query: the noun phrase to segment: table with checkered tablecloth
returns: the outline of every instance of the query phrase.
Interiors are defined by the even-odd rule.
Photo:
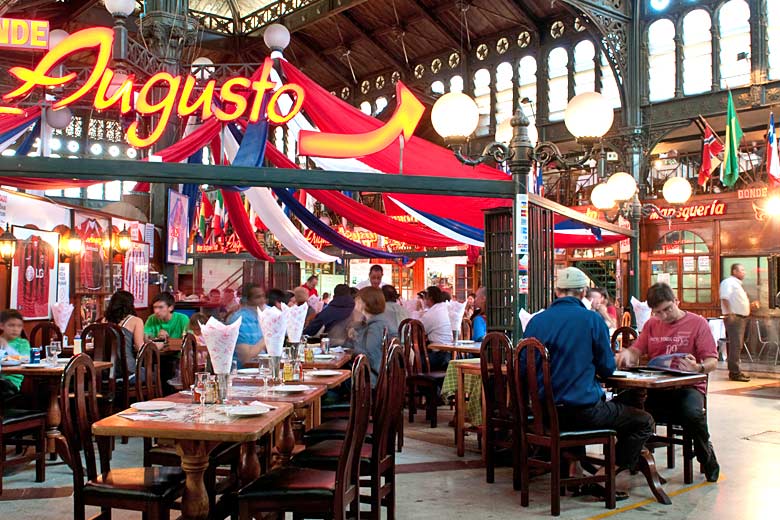
[[[463,374],[463,378],[464,392],[468,397],[466,409],[466,416],[469,422],[474,426],[480,426],[482,423],[482,380],[480,375],[473,370],[479,371],[480,359],[462,359],[451,361],[448,365],[441,392],[442,397],[445,401],[451,397],[455,397],[457,393],[458,381],[458,365],[468,366],[468,368]]]

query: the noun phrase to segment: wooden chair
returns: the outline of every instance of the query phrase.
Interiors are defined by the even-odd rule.
[[[629,348],[638,337],[638,334],[636,330],[629,326],[622,326],[615,330],[611,337],[611,350],[616,353],[622,349]]]
[[[183,339],[181,347],[180,368],[180,377],[182,389],[187,390],[195,383],[196,376],[195,375],[198,371],[198,363],[197,340],[193,334],[187,333]]]
[[[52,340],[63,342],[63,335],[58,326],[52,321],[45,321],[37,324],[31,329],[29,341],[32,347],[43,347],[50,344]],[[67,346],[64,344],[63,348]]]
[[[10,461],[6,461],[6,445],[16,445],[18,449],[23,446],[35,446],[36,476],[36,482],[45,482],[45,463],[47,447],[46,426],[46,412],[16,409],[4,409],[0,405],[0,495],[2,495],[3,488],[2,484],[4,467],[7,464],[15,464],[29,461],[30,457],[16,457]],[[26,438],[32,436],[32,441]]]
[[[486,482],[494,483],[496,453],[498,448],[512,450],[513,486],[515,490],[520,490],[520,433],[513,387],[510,382],[514,380],[513,349],[509,339],[503,332],[490,332],[483,339],[480,352],[480,363],[483,389],[485,421],[483,428],[485,446]]]
[[[615,490],[615,444],[616,432],[612,430],[560,431],[551,381],[549,359],[546,348],[535,338],[521,340],[517,347],[514,362],[514,382],[521,428],[521,474],[520,478],[521,492],[521,505],[526,508],[529,504],[529,480],[531,467],[543,468],[551,473],[551,515],[560,516],[560,495],[565,484],[606,483],[606,508],[614,509],[616,501]],[[605,456],[604,460],[583,456],[577,458],[592,465],[604,465],[606,475],[572,478],[561,476],[562,451],[571,448],[581,448],[595,444],[602,444]],[[550,460],[531,456],[532,447],[539,447],[549,450]],[[542,378],[543,397],[539,387],[539,371]]]
[[[379,520],[381,516],[381,508],[383,504],[387,507],[387,520],[393,519],[395,514],[395,438],[397,434],[398,418],[403,416],[403,409],[405,382],[405,374],[403,366],[403,352],[400,345],[393,345],[383,360],[383,367],[377,385],[376,397],[372,417],[373,433],[369,444],[364,444],[361,453],[360,475],[367,478],[361,481],[363,487],[369,487],[371,491],[369,496],[361,496],[361,501],[371,504],[370,517]],[[343,440],[326,440],[309,447],[292,460],[295,465],[320,469],[334,470],[338,464],[338,459],[343,446]]]
[[[630,327],[631,325],[631,313],[627,311],[622,314],[621,321],[620,323],[621,327]]]
[[[92,341],[94,347],[88,354],[95,361],[107,361],[112,363],[112,367],[107,371],[102,372],[98,400],[101,406],[102,413],[106,416],[116,412],[118,408],[123,410],[129,407],[131,394],[135,395],[135,389],[129,390],[125,382],[128,376],[127,361],[125,354],[124,336],[119,327],[115,325],[106,323],[93,323],[84,328],[82,335],[83,346]]]
[[[766,329],[762,327],[761,319],[754,319],[755,327],[755,337],[760,349],[757,357],[757,361],[760,360],[766,347],[772,344],[775,348],[775,352],[774,364],[777,365],[780,358],[780,343],[777,341],[772,339],[768,334]],[[766,320],[765,325],[767,328],[771,322]]]
[[[404,320],[399,327],[399,337],[401,337],[404,348],[404,364],[406,369],[408,394],[409,418],[410,423],[414,422],[414,416],[416,412],[416,400],[418,396],[425,398],[426,406],[426,419],[430,420],[432,429],[437,427],[437,412],[440,388],[445,376],[445,372],[435,372],[431,371],[426,345],[427,340],[423,324],[418,320]]]
[[[180,467],[127,468],[112,470],[110,466],[109,438],[99,437],[97,454],[91,430],[92,424],[100,419],[97,402],[99,389],[92,360],[87,354],[77,354],[67,365],[63,374],[60,391],[60,404],[62,411],[62,431],[68,443],[73,477],[74,501],[73,517],[78,520],[84,520],[86,505],[101,507],[101,518],[110,518],[112,508],[141,511],[147,519],[168,519],[173,502],[181,495],[184,485],[184,474]]]
[[[361,354],[354,361],[352,371],[351,405],[349,424],[339,457],[338,465],[335,471],[289,466],[275,469],[241,489],[238,494],[238,506],[239,518],[244,519],[259,517],[261,512],[291,512],[297,516],[322,516],[336,520],[344,520],[347,516],[347,507],[359,518],[359,482],[361,451],[368,424],[371,407],[370,376],[367,357]]]

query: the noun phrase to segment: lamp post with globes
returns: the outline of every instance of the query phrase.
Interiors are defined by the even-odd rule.
[[[595,208],[602,211],[606,220],[613,223],[622,217],[629,221],[633,233],[631,238],[630,249],[630,294],[635,297],[640,298],[640,255],[639,251],[640,243],[639,231],[642,218],[648,217],[654,213],[671,223],[673,217],[664,215],[657,205],[650,203],[642,203],[639,198],[636,180],[626,172],[617,172],[610,176],[606,181],[596,186],[591,193],[591,201]],[[664,199],[673,206],[683,204],[688,201],[692,193],[692,187],[686,179],[679,177],[670,177],[663,185],[662,192]],[[606,212],[612,209],[616,210],[614,215],[610,216]]]
[[[534,143],[529,136],[529,120],[520,108],[508,124],[500,124],[496,136],[496,141],[489,143],[478,157],[469,157],[463,154],[463,147],[478,126],[479,112],[474,100],[464,93],[451,92],[438,99],[434,105],[431,116],[433,127],[451,149],[459,161],[467,165],[478,165],[490,159],[498,163],[504,163],[512,177],[515,195],[512,213],[512,234],[514,242],[512,249],[513,282],[509,299],[513,302],[512,329],[514,342],[520,339],[522,332],[518,316],[519,310],[527,305],[527,294],[520,293],[519,275],[520,255],[525,253],[520,244],[530,244],[536,235],[545,231],[529,226],[523,229],[527,236],[518,234],[518,217],[527,209],[528,176],[534,163],[544,166],[555,160],[563,169],[582,168],[590,159],[597,158],[603,168],[604,155],[600,140],[612,126],[614,115],[613,108],[600,93],[584,93],[572,98],[566,108],[565,123],[567,128],[585,149],[583,156],[573,161],[565,158],[556,144],[549,142]],[[533,255],[534,248],[527,248],[528,256]],[[528,265],[534,265],[534,259],[528,259]]]

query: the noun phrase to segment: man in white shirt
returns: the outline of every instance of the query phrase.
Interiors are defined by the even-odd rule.
[[[746,274],[744,266],[738,262],[731,265],[731,276],[722,281],[719,288],[721,307],[724,318],[728,344],[728,359],[729,379],[733,381],[748,382],[751,378],[740,370],[740,353],[745,340],[745,335],[750,313],[750,301],[743,287],[743,280]]]
[[[383,273],[383,269],[381,265],[377,264],[371,266],[368,279],[360,282],[356,285],[356,288],[359,289],[370,286],[381,289],[382,283]]]
[[[427,308],[420,320],[423,324],[429,343],[445,344],[450,345],[453,343],[453,339],[451,327],[449,319],[449,308],[444,293],[440,290],[438,286],[431,286],[426,289],[426,304]],[[450,359],[450,353],[432,350],[428,352],[431,370],[445,370]]]

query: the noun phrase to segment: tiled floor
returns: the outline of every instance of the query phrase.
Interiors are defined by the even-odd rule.
[[[561,518],[581,519],[615,517],[633,519],[778,519],[776,499],[780,491],[780,400],[776,380],[757,379],[747,384],[726,381],[724,372],[718,371],[711,381],[709,398],[710,424],[714,445],[721,464],[721,480],[716,484],[709,484],[698,474],[693,485],[683,486],[681,464],[672,470],[665,469],[665,455],[659,457],[661,472],[669,481],[665,487],[674,504],[667,506],[655,503],[641,476],[622,475],[618,478],[618,488],[629,491],[631,496],[613,511],[605,510],[602,503],[584,498],[563,497]],[[462,519],[549,518],[548,488],[549,476],[538,477],[531,482],[531,506],[527,509],[520,508],[519,495],[511,489],[511,469],[502,467],[496,474],[496,484],[486,484],[474,435],[467,440],[467,456],[461,459],[455,455],[452,429],[446,426],[449,410],[441,408],[440,425],[435,431],[420,421],[408,426],[404,450],[398,457],[398,519]],[[58,520],[72,517],[71,477],[67,467],[60,463],[48,465],[46,483],[35,485],[32,467],[7,469],[4,481],[4,492],[0,499],[0,518]],[[137,464],[141,448],[140,441],[132,440],[128,445],[118,444],[113,463],[116,467]],[[113,518],[141,518],[138,514],[117,511]]]

